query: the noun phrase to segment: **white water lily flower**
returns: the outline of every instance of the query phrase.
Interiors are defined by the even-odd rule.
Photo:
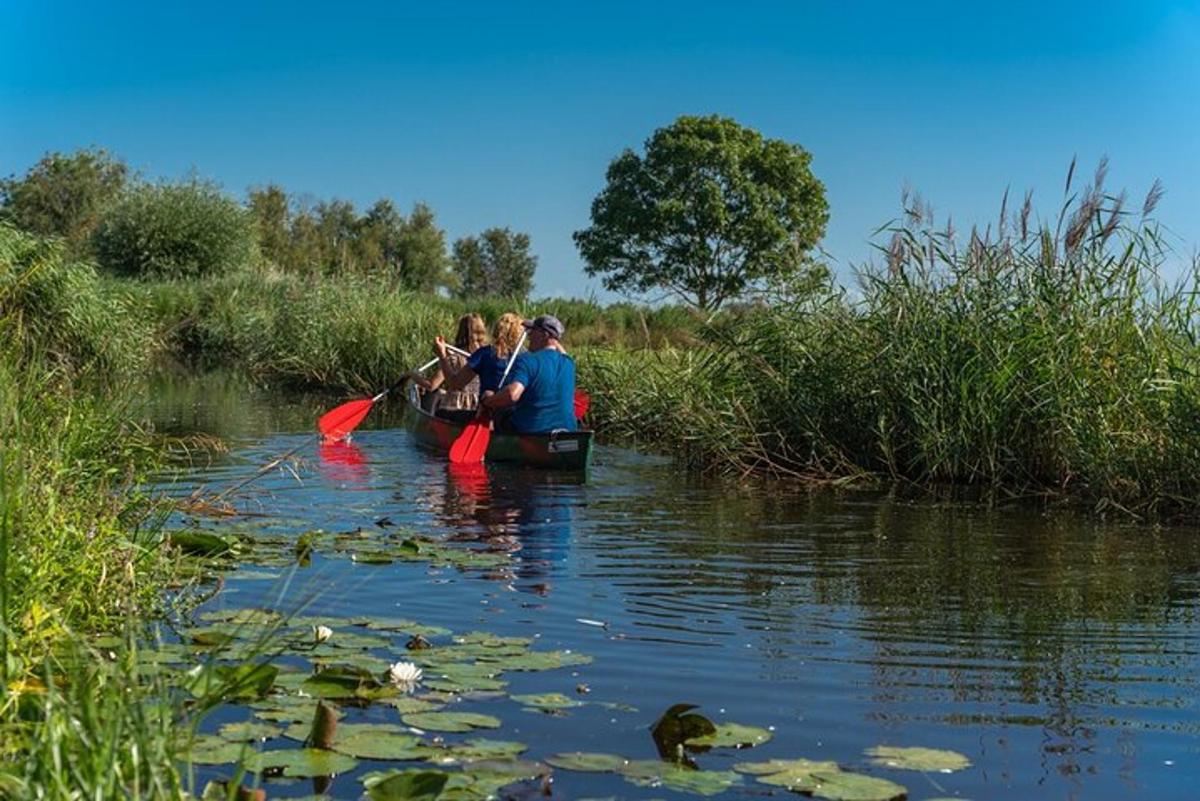
[[[410,689],[422,678],[422,669],[410,662],[401,661],[391,665],[388,670],[388,679],[394,685],[401,688]]]
[[[313,638],[317,644],[323,643],[330,639],[333,633],[332,629],[323,625],[312,626]]]

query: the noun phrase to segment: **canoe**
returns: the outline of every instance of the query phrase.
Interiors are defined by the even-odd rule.
[[[501,462],[519,463],[543,468],[567,470],[586,470],[590,462],[594,432],[587,430],[529,434],[515,434],[493,431],[485,457],[486,463]],[[416,441],[422,446],[445,454],[466,426],[430,414],[421,408],[418,394],[413,387],[408,394],[404,417],[405,424]]]

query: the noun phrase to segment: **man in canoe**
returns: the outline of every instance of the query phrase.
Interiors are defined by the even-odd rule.
[[[528,352],[517,355],[506,384],[495,393],[482,399],[480,404],[496,413],[496,426],[498,430],[520,433],[541,433],[559,430],[575,431],[576,427],[574,407],[575,381],[575,363],[559,344],[565,330],[563,324],[554,315],[543,315],[521,323],[527,331]]]

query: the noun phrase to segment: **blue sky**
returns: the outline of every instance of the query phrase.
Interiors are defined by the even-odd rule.
[[[431,205],[451,239],[500,224],[530,233],[539,260],[538,293],[601,294],[598,279],[586,279],[569,234],[584,225],[609,161],[679,115],[718,113],[812,151],[814,171],[827,187],[832,216],[823,245],[843,274],[869,257],[871,232],[896,215],[901,187],[912,186],[960,228],[994,220],[1005,188],[1034,190],[1035,205],[1044,216],[1055,214],[1073,155],[1087,175],[1105,153],[1111,158],[1110,188],[1128,188],[1137,201],[1158,177],[1168,190],[1158,212],[1184,259],[1200,241],[1200,2],[827,3],[569,2],[333,3],[142,4],[0,0],[0,174],[23,173],[44,151],[98,145],[117,153],[149,176],[179,177],[193,168],[241,197],[249,186],[273,182],[313,198],[341,197],[363,206],[384,195],[406,209],[418,199]]]

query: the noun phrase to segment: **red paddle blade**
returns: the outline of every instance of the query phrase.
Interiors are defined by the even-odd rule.
[[[576,390],[574,394],[574,415],[577,420],[583,418],[587,413],[590,407],[590,395],[582,390]]]
[[[477,418],[469,423],[452,445],[449,452],[449,460],[453,464],[481,463],[488,447],[491,433],[489,420],[484,418]]]
[[[370,411],[374,403],[373,399],[363,399],[345,403],[328,412],[318,419],[318,428],[323,436],[329,439],[342,439],[352,432],[362,421]]]

